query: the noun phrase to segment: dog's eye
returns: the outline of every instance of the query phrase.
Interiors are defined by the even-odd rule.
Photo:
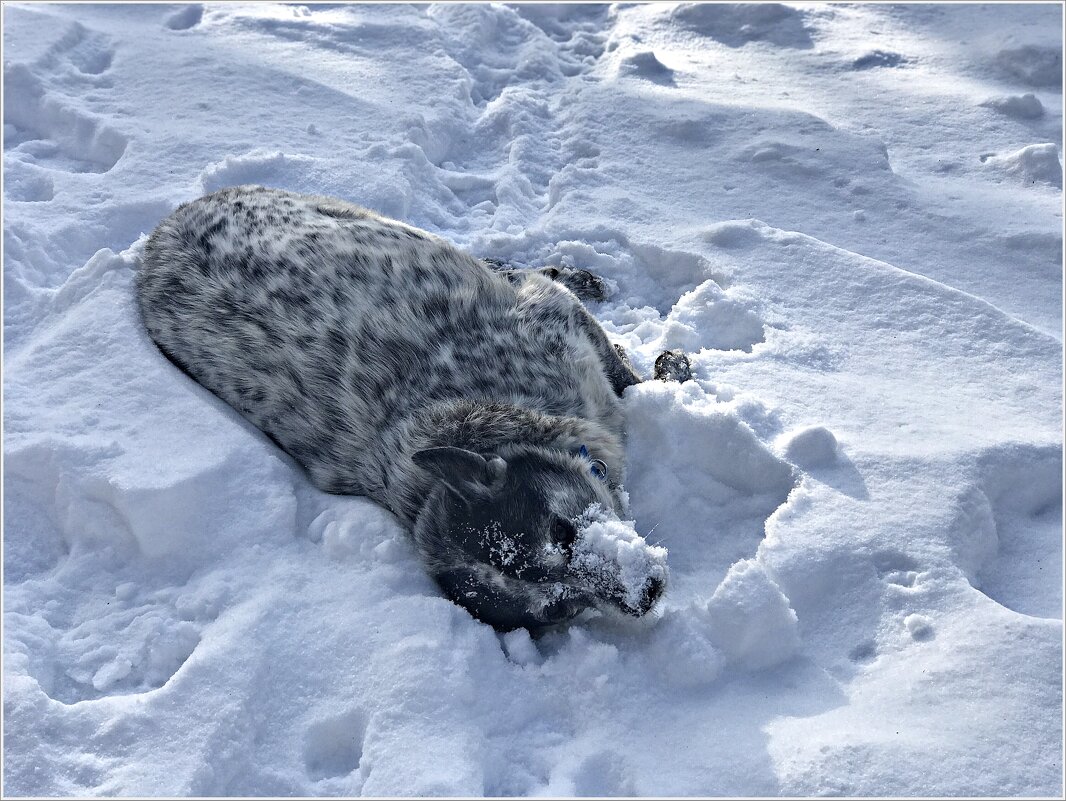
[[[598,459],[592,460],[591,469],[592,474],[602,481],[606,481],[608,477],[608,471],[606,463],[601,460]]]
[[[553,520],[551,534],[551,539],[553,543],[567,551],[571,549],[576,539],[578,531],[574,523],[568,519],[557,515]]]

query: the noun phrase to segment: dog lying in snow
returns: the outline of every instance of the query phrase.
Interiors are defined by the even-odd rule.
[[[448,597],[497,629],[534,628],[563,621],[591,606],[614,608],[638,617],[650,611],[666,587],[665,549],[649,546],[621,516],[625,514],[622,392],[642,380],[578,299],[601,295],[604,284],[585,270],[520,270],[477,260],[436,236],[340,200],[248,186],[226,189],[183,205],[157,227],[147,242],[136,287],[143,320],[153,340],[174,363],[241,413],[305,468],[316,486],[327,492],[368,496],[391,510],[409,527],[422,562]],[[689,365],[680,352],[669,352],[656,363],[656,377],[686,379]]]

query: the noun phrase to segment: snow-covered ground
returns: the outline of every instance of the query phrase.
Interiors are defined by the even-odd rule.
[[[6,794],[1056,795],[1062,791],[1062,8],[1058,5],[252,5],[4,5],[4,790]],[[654,621],[586,620],[533,641],[524,630],[500,636],[445,599],[422,571],[396,520],[367,500],[324,495],[270,442],[160,356],[141,329],[130,289],[142,236],[181,201],[239,182],[337,195],[444,235],[481,257],[591,268],[616,289],[594,312],[643,372],[666,346],[693,353],[695,381],[628,389],[629,490],[639,529],[668,548],[672,582]]]

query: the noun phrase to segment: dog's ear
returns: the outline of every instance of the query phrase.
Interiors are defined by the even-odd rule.
[[[502,486],[507,467],[506,462],[496,455],[488,459],[477,453],[457,447],[446,446],[426,449],[416,452],[412,457],[415,464],[433,475],[448,487],[451,491],[464,498],[468,498],[474,495],[492,493]]]

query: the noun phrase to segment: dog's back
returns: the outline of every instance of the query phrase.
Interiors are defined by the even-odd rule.
[[[574,318],[575,297],[550,279],[534,274],[513,282],[438,237],[338,200],[256,187],[236,187],[184,204],[157,228],[148,241],[138,282],[140,306],[149,334],[171,359],[264,431],[308,470],[315,484],[326,491],[369,495],[388,505],[387,475],[411,418],[435,407],[462,399],[511,405],[554,416],[584,418],[621,437],[621,411],[596,350]]]

